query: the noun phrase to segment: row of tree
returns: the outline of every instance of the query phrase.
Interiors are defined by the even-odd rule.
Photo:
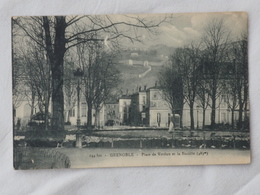
[[[203,110],[203,128],[205,125],[206,109],[210,106],[211,112],[211,126],[215,128],[216,122],[216,111],[221,103],[226,103],[231,113],[232,119],[231,119],[233,129],[235,125],[234,113],[238,110],[238,128],[243,128],[243,121],[247,120],[248,106],[248,67],[247,44],[247,34],[244,32],[238,40],[231,39],[231,33],[225,25],[223,20],[214,19],[205,27],[204,32],[200,40],[194,41],[188,45],[177,49],[171,57],[171,61],[170,65],[163,68],[159,75],[159,81],[163,91],[163,97],[169,104],[174,114],[178,113],[182,116],[183,107],[186,102],[190,109],[190,127],[194,130],[194,106],[197,105]]]
[[[13,60],[13,103],[14,111],[19,104],[19,100],[23,99],[24,89],[23,84],[27,85],[28,93],[31,99],[32,113],[36,102],[40,103],[39,107],[45,114],[45,121],[46,129],[48,129],[48,119],[49,105],[51,100],[52,110],[51,129],[59,131],[64,129],[64,93],[66,96],[66,108],[69,112],[75,103],[75,85],[71,85],[72,80],[72,60],[67,60],[73,58],[79,68],[83,71],[82,83],[82,88],[88,107],[88,126],[91,127],[92,115],[92,108],[94,107],[98,113],[103,103],[119,80],[119,76],[118,72],[114,67],[115,52],[120,50],[122,41],[134,42],[135,41],[142,42],[143,38],[142,33],[144,32],[148,35],[154,35],[158,34],[157,28],[164,22],[171,20],[172,15],[161,15],[155,19],[150,17],[125,15],[120,17],[116,16],[92,16],[86,15],[84,16],[57,16],[27,17],[16,17],[12,18],[12,40],[13,48],[12,52]],[[21,81],[27,81],[22,84]]]

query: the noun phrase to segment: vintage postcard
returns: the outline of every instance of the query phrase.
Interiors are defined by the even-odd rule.
[[[90,168],[97,167],[161,166],[182,165],[238,164],[246,164],[251,162],[250,145],[248,66],[248,49],[247,16],[246,12],[227,12],[223,13],[148,14],[128,15],[35,16],[21,17],[17,16],[12,18],[13,137],[14,157],[14,169]]]

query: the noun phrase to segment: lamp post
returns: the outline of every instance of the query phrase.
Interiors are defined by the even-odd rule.
[[[83,71],[79,68],[77,68],[77,70],[73,73],[76,78],[78,78],[78,84],[76,90],[77,88],[77,126],[78,130],[79,130],[81,122],[80,115],[80,79],[83,75]]]
[[[199,114],[198,116],[199,112],[199,106],[197,105],[196,109],[197,107],[197,129],[199,129]]]

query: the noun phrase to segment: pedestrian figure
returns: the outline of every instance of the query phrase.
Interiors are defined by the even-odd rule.
[[[175,115],[171,114],[169,127],[168,133],[169,132],[171,133],[174,132],[174,116]]]

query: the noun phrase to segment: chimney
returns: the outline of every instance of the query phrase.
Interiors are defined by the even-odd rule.
[[[146,92],[146,85],[144,85],[144,89]]]
[[[157,87],[157,81],[155,81],[155,87]]]
[[[139,93],[141,90],[141,85],[139,88]]]

